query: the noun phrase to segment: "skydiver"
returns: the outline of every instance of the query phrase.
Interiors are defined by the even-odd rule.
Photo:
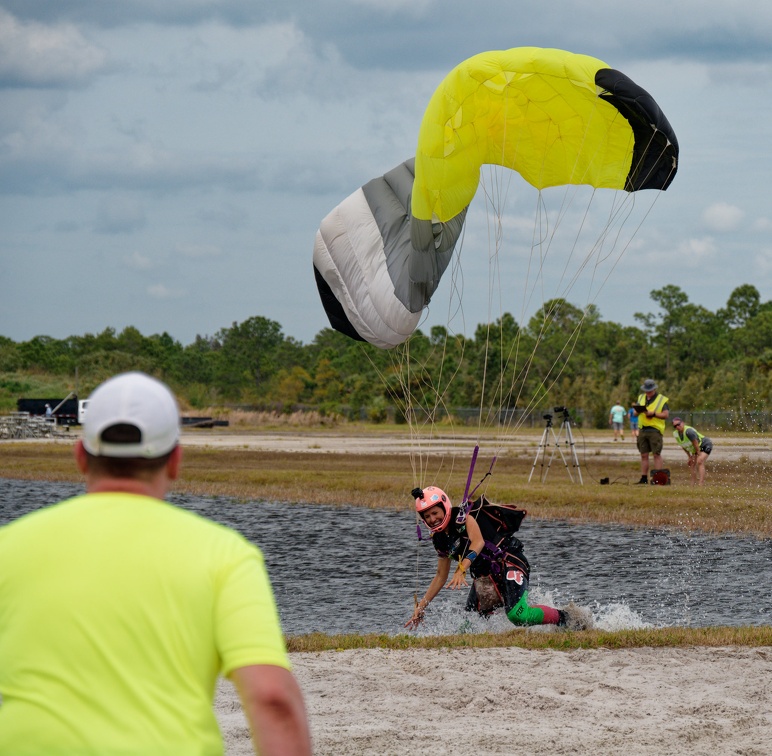
[[[413,492],[417,512],[431,532],[432,542],[438,556],[436,574],[405,627],[415,629],[422,623],[426,608],[445,586],[453,590],[468,586],[466,572],[471,576],[473,583],[469,591],[465,608],[486,617],[502,606],[509,620],[519,626],[551,624],[574,630],[587,629],[592,626],[591,614],[572,604],[562,610],[543,605],[528,605],[530,565],[523,552],[522,543],[514,534],[526,512],[513,507],[492,505],[483,497],[474,502],[469,512],[465,514],[460,508],[454,507],[446,493],[434,485],[423,490],[416,488]],[[458,560],[458,567],[448,583],[451,560]]]

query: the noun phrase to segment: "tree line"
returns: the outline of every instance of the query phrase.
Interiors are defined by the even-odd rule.
[[[284,334],[279,323],[258,315],[184,345],[167,333],[145,336],[133,327],[59,339],[41,335],[21,343],[0,335],[0,396],[18,398],[26,388],[18,375],[35,373],[61,377],[84,397],[106,377],[125,370],[140,369],[166,380],[190,409],[237,405],[285,412],[303,408],[380,420],[394,407],[397,419],[414,410],[450,412],[464,406],[494,412],[501,409],[546,408],[555,404],[581,409],[587,424],[604,428],[612,403],[631,404],[643,379],[653,377],[678,410],[725,410],[743,413],[766,410],[772,399],[772,301],[763,302],[755,286],[747,284],[734,289],[725,306],[714,312],[690,302],[684,290],[670,284],[649,293],[657,311],[635,314],[635,327],[603,320],[594,305],[583,310],[563,299],[548,300],[524,325],[507,313],[492,323],[479,325],[471,338],[438,326],[416,332],[403,347],[384,351],[350,339],[327,327],[306,345]]]

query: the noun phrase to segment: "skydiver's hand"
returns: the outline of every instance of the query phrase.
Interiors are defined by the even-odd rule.
[[[464,587],[468,587],[465,577],[465,572],[459,569],[454,573],[452,578],[446,587],[452,589],[458,589]]]
[[[423,608],[416,608],[416,609],[412,617],[405,623],[404,627],[411,629],[416,629],[423,623],[424,619],[425,613]]]

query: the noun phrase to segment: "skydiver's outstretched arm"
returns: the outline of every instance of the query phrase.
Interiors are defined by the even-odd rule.
[[[404,626],[409,629],[414,629],[418,627],[423,620],[426,607],[440,591],[446,583],[449,573],[451,560],[447,557],[438,557],[436,574],[422,599],[417,604],[411,618],[406,622]]]

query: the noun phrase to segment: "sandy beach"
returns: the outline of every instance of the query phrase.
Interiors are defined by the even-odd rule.
[[[728,754],[760,755],[772,753],[772,648],[699,648],[555,651],[496,648],[490,649],[404,650],[357,650],[291,654],[294,671],[304,691],[316,754],[328,756],[486,754]],[[216,710],[230,756],[252,753],[247,729],[233,686],[224,680],[217,689]]]

